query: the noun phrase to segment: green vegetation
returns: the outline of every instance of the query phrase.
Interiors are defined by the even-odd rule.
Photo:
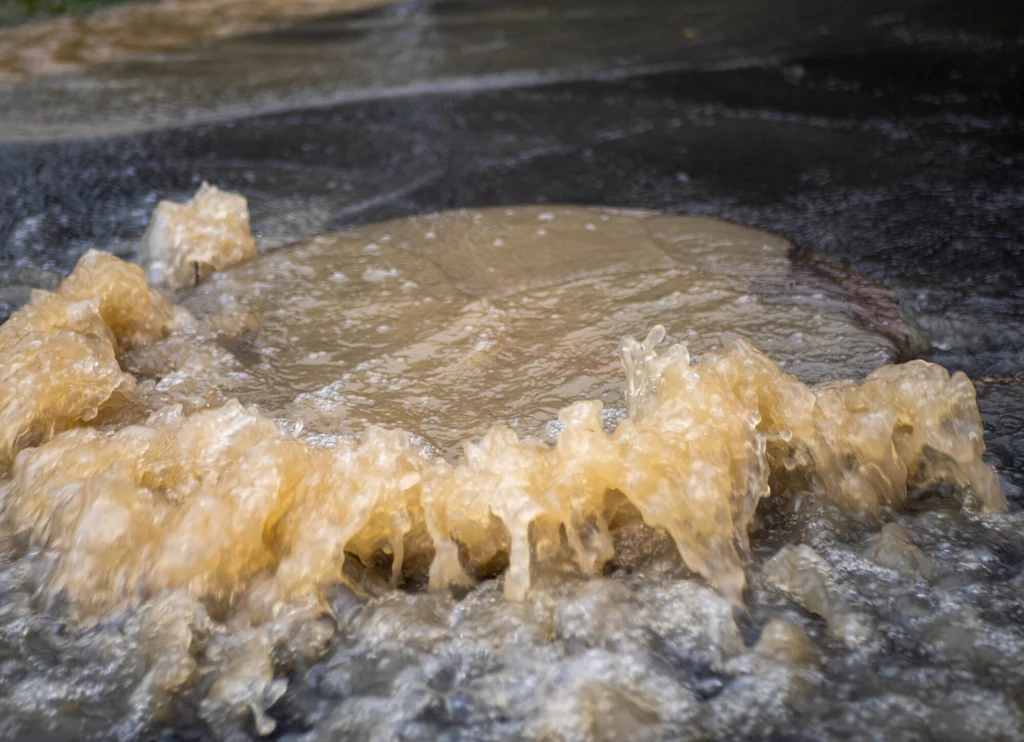
[[[0,0],[0,24],[17,22],[33,18],[69,14],[84,14],[107,6],[124,3],[129,0]]]

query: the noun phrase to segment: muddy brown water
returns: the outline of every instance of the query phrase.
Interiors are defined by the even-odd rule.
[[[89,247],[132,256],[158,198],[190,195],[203,177],[249,196],[261,257],[170,296],[198,317],[196,325],[129,349],[115,335],[104,368],[138,395],[23,460],[20,496],[6,483],[0,583],[0,736],[23,738],[334,739],[1022,739],[1022,397],[1019,31],[1014,9],[983,2],[969,12],[946,3],[732,4],[662,8],[660,4],[532,7],[515,17],[487,4],[408,5],[331,19],[5,86],[0,232],[7,311],[27,302],[29,286],[54,290]],[[497,510],[514,523],[513,501],[569,461],[570,440],[592,441],[606,476],[628,491],[622,470],[626,379],[616,358],[621,334],[642,338],[654,323],[691,349],[695,385],[732,363],[728,343],[745,338],[805,385],[866,374],[909,353],[969,372],[981,415],[972,423],[966,387],[937,379],[930,402],[959,400],[934,428],[975,446],[980,422],[1008,510],[989,513],[932,443],[908,473],[909,499],[894,498],[890,468],[849,469],[870,451],[843,449],[832,486],[884,494],[873,509],[832,495],[795,457],[774,467],[739,556],[744,592],[680,544],[723,545],[693,518],[651,529],[653,487],[590,502],[589,520],[549,502],[528,540],[529,588],[517,569],[509,600],[511,531],[499,515],[447,525],[459,570],[430,572],[436,548],[427,528],[428,483],[460,481],[442,492],[492,492],[502,455],[536,473],[502,492]],[[307,506],[278,521],[280,486],[256,506],[255,483],[281,480],[292,465],[346,494],[344,510]],[[250,435],[264,451],[207,487],[182,442]],[[801,440],[876,440],[885,412],[852,387],[838,395],[864,416]],[[370,490],[387,505],[350,535],[350,506]],[[762,387],[818,395],[834,421],[837,390],[800,391],[768,375]],[[709,447],[747,462],[742,426]],[[229,60],[263,60],[241,86]],[[381,460],[402,459],[407,477],[383,477]],[[680,394],[670,422],[707,396]],[[392,534],[410,528],[399,574]],[[661,212],[728,218],[764,232]],[[603,403],[562,417],[559,408],[585,398]],[[398,490],[409,522],[390,520]],[[89,439],[96,424],[108,425],[114,440]],[[366,435],[373,423],[410,436]],[[569,202],[620,208],[567,212]],[[517,434],[482,437],[493,422]],[[234,396],[260,413],[223,406]],[[221,59],[225,75],[199,74]],[[105,467],[104,456],[139,464]],[[148,417],[166,403],[183,409]],[[749,512],[729,506],[730,523]]]

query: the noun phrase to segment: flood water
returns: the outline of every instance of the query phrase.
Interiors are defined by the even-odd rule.
[[[76,26],[62,22],[50,53],[22,54],[40,28],[0,33],[0,175],[0,310],[15,317],[1,327],[0,739],[788,739],[1024,740],[1024,128],[1022,11],[1009,3],[892,2],[490,3],[240,5],[210,1],[121,9]],[[237,215],[190,213],[143,238],[160,198],[190,199],[204,180],[247,197],[258,258]],[[160,248],[179,222],[193,242],[215,233],[244,248],[228,262],[196,253],[160,263]],[[182,14],[163,40],[131,30],[175,9]],[[92,249],[143,262],[162,295],[126,264]],[[196,18],[224,18],[220,35]]]

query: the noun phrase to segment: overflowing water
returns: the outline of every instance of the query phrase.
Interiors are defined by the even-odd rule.
[[[984,556],[949,539],[981,528],[998,544],[1019,527],[983,454],[983,433],[971,381],[923,361],[881,366],[907,349],[862,321],[867,310],[821,277],[795,272],[788,244],[773,236],[710,220],[601,209],[527,207],[441,214],[359,228],[250,260],[245,201],[205,186],[189,205],[161,204],[140,253],[153,278],[178,289],[179,306],[148,285],[140,267],[91,251],[55,292],[38,292],[0,328],[4,616],[3,736],[132,739],[182,733],[225,739],[284,733],[316,739],[455,736],[601,740],[611,733],[657,738],[733,736],[784,728],[794,718],[826,735],[859,713],[893,735],[946,723],[957,738],[1012,739],[1020,731],[1019,666],[1024,638],[992,621],[1015,608],[1015,582],[983,580],[986,611],[973,606]],[[616,334],[659,317],[688,344],[657,354],[665,327],[617,347],[626,380],[613,371]],[[891,692],[882,708],[860,705],[856,687],[884,655]],[[755,341],[807,379],[844,368],[866,379],[806,385],[753,347]],[[900,642],[921,643],[928,655],[896,655]]]
[[[166,0],[0,31],[0,313],[0,463],[0,739],[307,740],[1024,740],[1024,547],[1022,541],[1024,322],[1020,55],[1024,17],[1000,0],[699,1],[429,2]]]
[[[383,0],[291,0],[284,2],[269,0],[171,0],[170,2],[120,5],[91,15],[63,18],[21,25],[0,34],[0,81],[21,81],[79,71],[92,65],[122,61],[174,50],[212,40],[228,38],[271,28],[283,21],[368,8],[382,4]]]

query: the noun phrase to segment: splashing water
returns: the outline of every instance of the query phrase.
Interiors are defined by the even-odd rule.
[[[985,446],[973,386],[967,377],[921,361],[880,367],[862,380],[806,385],[740,338],[694,361],[683,344],[655,353],[667,331],[657,325],[642,343],[624,337],[619,355],[626,374],[626,419],[610,427],[601,400],[579,401],[561,409],[551,444],[498,424],[464,445],[454,464],[405,431],[369,425],[358,438],[342,436],[319,442],[297,436],[281,421],[235,400],[204,406],[213,368],[228,379],[211,349],[254,328],[233,300],[198,318],[148,286],[141,268],[93,250],[54,293],[40,291],[0,329],[0,490],[4,527],[50,558],[44,593],[67,598],[70,612],[87,622],[130,605],[154,667],[134,692],[132,707],[147,720],[167,718],[178,690],[195,682],[198,650],[219,668],[199,711],[215,731],[246,712],[262,735],[275,725],[264,713],[284,692],[284,681],[274,676],[272,631],[310,631],[306,646],[323,645],[325,592],[340,583],[367,590],[358,567],[385,563],[391,587],[420,580],[434,590],[469,586],[500,573],[506,600],[524,601],[538,573],[555,568],[598,577],[616,556],[616,523],[635,512],[646,526],[667,533],[685,565],[735,604],[742,602],[759,502],[808,492],[848,513],[875,519],[907,509],[915,494],[939,486],[951,488],[966,507],[992,513],[1007,507],[997,479],[980,458]],[[814,652],[785,626],[775,626],[776,651]],[[235,627],[227,638],[202,651],[211,617]],[[183,380],[207,379],[201,395],[182,397]],[[367,267],[364,283],[381,280]],[[131,374],[145,360],[147,374]],[[258,270],[260,259],[238,270]]]
[[[314,448],[283,435],[270,420],[236,402],[186,416],[179,405],[157,410],[126,425],[78,428],[82,423],[111,417],[129,420],[134,380],[117,367],[118,350],[156,339],[171,327],[174,308],[146,286],[138,268],[93,251],[55,294],[40,293],[4,327],[4,451],[10,474],[4,505],[9,521],[64,557],[52,583],[82,605],[98,608],[172,587],[231,604],[244,595],[272,606],[341,579],[346,551],[366,561],[380,548],[393,554],[396,583],[405,559],[433,557],[431,586],[467,583],[465,569],[478,569],[507,552],[506,597],[522,600],[529,587],[531,554],[571,557],[583,571],[599,571],[610,556],[608,492],[620,492],[649,525],[669,531],[688,566],[738,601],[744,582],[740,556],[759,500],[796,481],[843,507],[879,515],[883,506],[907,507],[908,490],[948,481],[989,511],[1006,507],[995,476],[981,461],[983,438],[972,385],[966,377],[920,361],[880,368],[860,384],[847,382],[810,389],[741,340],[693,365],[683,345],[659,357],[653,348],[665,333],[659,325],[642,344],[628,338],[621,344],[630,416],[609,436],[602,429],[601,402],[578,402],[558,414],[564,426],[554,447],[520,439],[507,426],[493,426],[479,442],[466,443],[464,460],[456,466],[420,455],[405,432],[372,427],[358,444],[343,440],[331,448]]]

